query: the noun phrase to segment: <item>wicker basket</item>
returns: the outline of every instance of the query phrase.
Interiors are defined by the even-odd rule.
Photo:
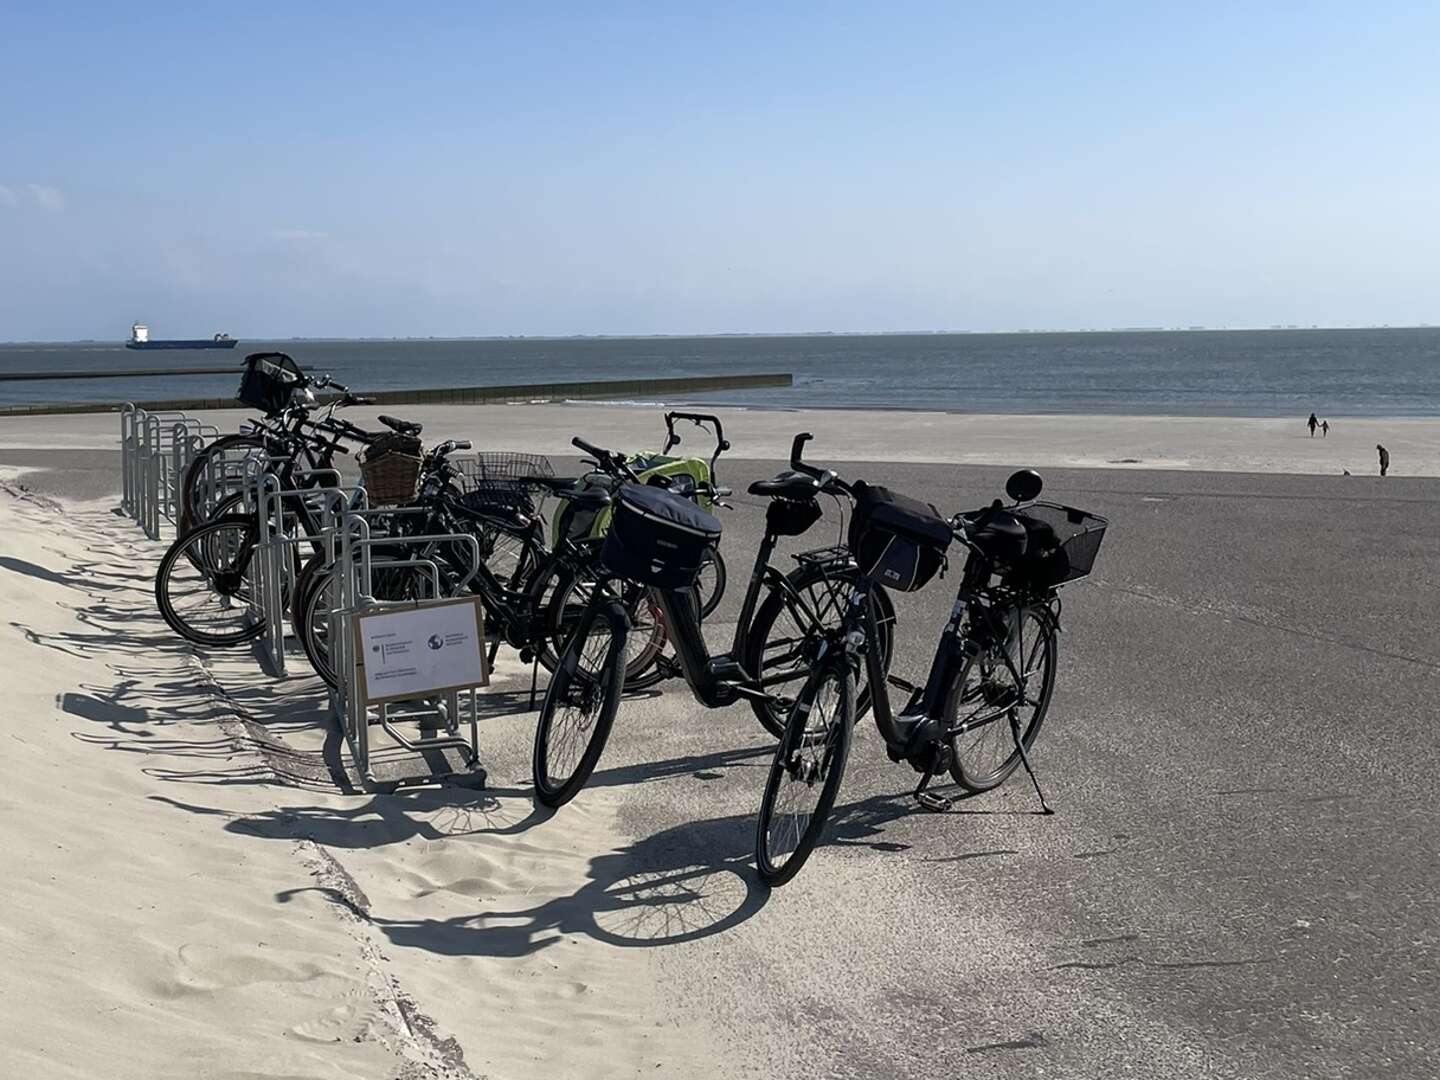
[[[364,484],[371,506],[405,504],[414,500],[422,461],[418,456],[391,452],[363,460],[360,464]]]

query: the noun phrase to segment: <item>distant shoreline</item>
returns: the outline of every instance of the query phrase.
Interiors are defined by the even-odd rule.
[[[1409,325],[1310,325],[1147,327],[980,330],[949,329],[945,330],[810,331],[780,332],[724,332],[625,334],[577,334],[563,335],[529,334],[452,336],[434,335],[339,337],[330,336],[264,337],[236,337],[239,345],[291,343],[478,342],[539,341],[610,341],[838,338],[941,337],[982,337],[1104,335],[1271,333],[1401,332],[1440,331],[1440,324],[1420,323]],[[0,347],[97,346],[123,347],[123,339],[55,339],[0,341]]]

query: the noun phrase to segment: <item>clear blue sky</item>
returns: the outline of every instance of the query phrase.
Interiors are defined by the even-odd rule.
[[[1440,322],[1440,3],[1398,4],[868,4],[590,5],[6,4],[0,22],[0,339],[116,338],[138,317],[162,335],[457,335]]]

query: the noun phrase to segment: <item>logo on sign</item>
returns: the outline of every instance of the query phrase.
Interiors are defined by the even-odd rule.
[[[432,650],[438,650],[442,648],[445,643],[443,637],[437,634],[433,634],[428,638],[427,643],[428,647]]]

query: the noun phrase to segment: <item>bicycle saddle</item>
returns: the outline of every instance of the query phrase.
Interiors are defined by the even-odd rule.
[[[583,487],[564,492],[564,496],[574,507],[588,509],[598,509],[611,504],[612,500],[611,493],[601,488],[595,487]]]
[[[377,420],[399,434],[418,436],[423,430],[423,425],[419,423],[400,419],[386,415],[380,415]]]
[[[806,501],[813,500],[819,492],[819,487],[813,477],[794,471],[787,471],[767,480],[756,481],[748,487],[749,494],[763,497],[782,498],[797,501]]]
[[[1020,520],[1012,513],[992,507],[977,511],[962,513],[960,517],[965,527],[965,535],[986,558],[993,562],[1012,562],[1024,556],[1027,548],[1027,532]]]

